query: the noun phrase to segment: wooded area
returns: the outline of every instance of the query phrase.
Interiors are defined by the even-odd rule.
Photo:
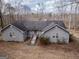
[[[71,2],[69,3],[65,3],[64,0],[59,1],[59,2],[56,0],[55,0],[55,4],[60,3],[60,5],[54,7],[53,10],[57,11],[56,12],[46,13],[44,11],[44,7],[41,8],[41,12],[40,14],[37,10],[37,13],[32,13],[31,11],[29,12],[28,10],[24,11],[20,9],[19,9],[19,4],[22,2],[20,2],[17,4],[18,6],[15,7],[17,8],[13,7],[10,3],[5,4],[4,0],[0,0],[0,25],[3,29],[4,26],[14,22],[14,21],[19,20],[40,20],[38,21],[43,20],[63,20],[69,29],[73,28],[75,31],[75,29],[79,29],[79,1],[77,0],[71,0]],[[38,3],[38,6],[43,6],[43,3]]]

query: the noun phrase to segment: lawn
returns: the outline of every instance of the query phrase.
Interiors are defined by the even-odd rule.
[[[48,46],[36,46],[38,45],[34,46],[31,46],[26,44],[26,42],[22,43],[14,42],[0,42],[0,55],[7,56],[8,56],[9,59],[79,59],[79,45],[74,42],[72,42],[69,44],[52,44]]]

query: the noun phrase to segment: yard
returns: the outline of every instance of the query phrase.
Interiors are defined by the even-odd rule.
[[[26,42],[22,43],[14,42],[0,42],[0,55],[7,56],[8,56],[9,59],[79,59],[79,45],[74,42],[72,42],[69,44],[68,45],[64,44],[52,44],[48,46],[31,46],[26,44]]]

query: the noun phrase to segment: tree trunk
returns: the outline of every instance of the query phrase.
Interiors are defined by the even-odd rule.
[[[0,24],[3,29],[3,22],[1,10],[0,11],[0,23],[2,24]]]

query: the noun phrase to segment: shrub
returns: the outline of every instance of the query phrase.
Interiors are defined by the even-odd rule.
[[[74,41],[75,37],[71,34],[70,35],[69,42],[70,42]]]
[[[40,37],[39,36],[40,44],[44,45],[48,45],[50,42],[49,43],[49,38],[47,37],[42,37],[44,36]]]

